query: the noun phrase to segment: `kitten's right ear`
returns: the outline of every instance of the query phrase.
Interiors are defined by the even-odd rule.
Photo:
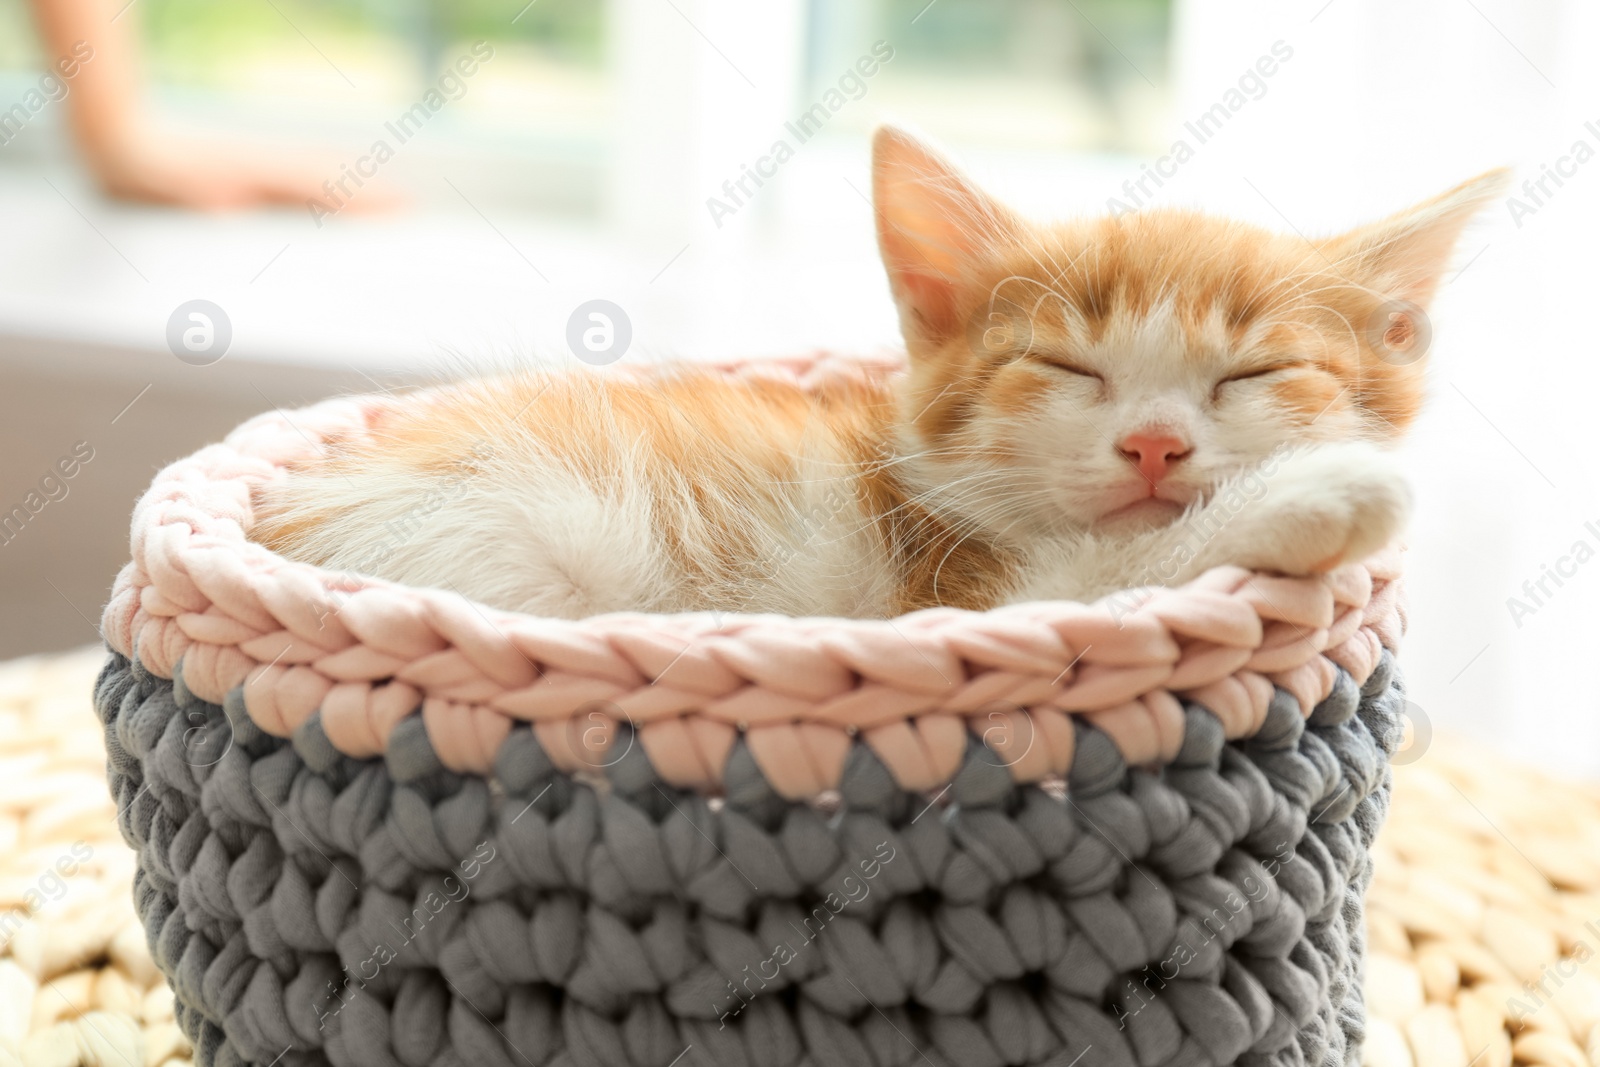
[[[932,149],[902,130],[887,126],[878,128],[873,139],[873,187],[877,235],[907,344],[913,352],[925,345],[936,345],[959,330],[958,288],[972,260],[992,246],[1019,233],[1022,223],[1007,209],[992,199]]]
[[[1457,244],[1467,224],[1488,205],[1498,199],[1510,184],[1510,170],[1497,168],[1465,182],[1425,202],[1325,242],[1339,271],[1383,294],[1398,297],[1420,306],[1427,306],[1441,284]]]

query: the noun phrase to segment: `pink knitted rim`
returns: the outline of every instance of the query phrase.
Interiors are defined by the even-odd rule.
[[[465,773],[490,774],[498,747],[518,721],[530,722],[552,761],[572,774],[601,767],[624,719],[661,777],[674,785],[715,793],[738,732],[773,787],[789,798],[811,797],[836,786],[854,737],[865,740],[906,790],[937,789],[959,769],[970,730],[992,747],[1019,782],[1064,775],[1073,763],[1073,714],[1106,731],[1131,765],[1169,763],[1182,744],[1182,698],[1194,699],[1219,716],[1230,739],[1252,735],[1262,724],[1275,685],[1290,691],[1307,714],[1329,694],[1339,666],[1363,682],[1404,631],[1398,549],[1316,579],[1290,579],[1219,567],[1185,587],[1125,592],[1093,604],[1033,602],[981,613],[935,608],[884,621],[740,615],[610,615],[569,622],[495,610],[441,590],[417,589],[286,560],[245,538],[252,523],[251,488],[281,476],[286,462],[311,455],[329,435],[363,432],[392,397],[358,397],[254,417],[218,443],[162,470],[133,512],[130,561],[118,576],[102,624],[108,643],[168,679],[180,662],[185,686],[214,704],[242,685],[246,712],[265,733],[286,738],[319,708],[326,737],[342,752],[359,759],[381,755],[396,724],[420,706],[428,737],[446,767]],[[898,363],[815,357],[722,366],[727,375],[781,375],[816,389],[845,376],[893,374]]]

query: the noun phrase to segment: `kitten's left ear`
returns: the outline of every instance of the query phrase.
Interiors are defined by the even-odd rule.
[[[1502,168],[1486,172],[1434,198],[1382,220],[1361,227],[1322,244],[1338,271],[1378,292],[1425,307],[1433,297],[1466,224],[1489,203],[1500,196],[1510,183],[1510,170]]]
[[[1022,225],[1015,215],[979,189],[955,167],[922,142],[898,128],[880,127],[873,138],[873,196],[879,242],[907,344],[914,356],[924,345],[936,345],[962,328],[958,320],[959,287],[971,262],[994,244],[1020,231]]]

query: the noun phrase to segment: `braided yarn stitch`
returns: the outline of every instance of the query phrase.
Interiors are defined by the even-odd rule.
[[[562,771],[526,722],[504,736],[486,776],[449,770],[417,711],[398,719],[380,756],[344,755],[313,712],[286,739],[263,730],[248,714],[243,684],[211,704],[189,689],[180,662],[167,679],[114,649],[95,691],[122,833],[140,857],[135,901],[201,1067],[674,1067],[1222,1067],[1355,1067],[1362,1037],[1363,892],[1372,874],[1367,852],[1385,813],[1403,691],[1387,649],[1360,685],[1342,667],[1310,714],[1280,685],[1252,735],[1231,741],[1222,719],[1194,699],[1181,702],[1182,739],[1173,758],[1132,767],[1107,732],[1076,715],[1070,769],[1064,776],[1022,782],[976,735],[942,789],[907,790],[862,737],[852,738],[835,789],[798,801],[775,789],[742,737],[730,746],[716,797],[665,781],[625,724],[599,766]]]

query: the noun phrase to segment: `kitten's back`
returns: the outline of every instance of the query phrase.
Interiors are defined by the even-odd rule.
[[[871,464],[891,409],[886,385],[878,380],[843,383],[814,392],[779,377],[735,377],[712,370],[683,369],[641,376],[529,373],[462,382],[387,410],[365,435],[340,441],[259,493],[253,539],[290,558],[415,585],[449,588],[496,606],[567,618],[618,610],[683,611],[715,605],[737,610],[856,615],[885,614],[898,599],[881,536],[861,508],[860,477]]]

